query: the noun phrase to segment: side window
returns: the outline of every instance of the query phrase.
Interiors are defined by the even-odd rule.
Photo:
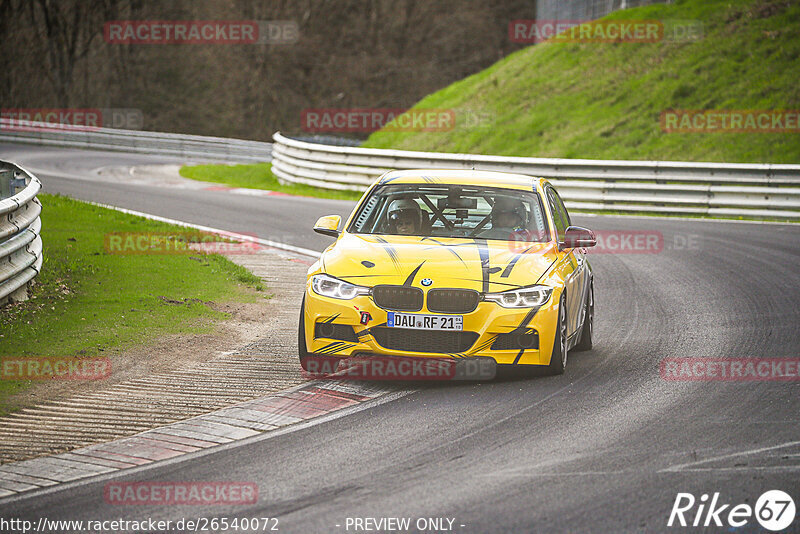
[[[559,194],[553,189],[551,189],[555,197],[556,205],[560,207],[560,210],[563,215],[566,227],[571,226],[571,220],[569,216],[568,212]]]
[[[556,227],[557,236],[559,241],[563,240],[567,225],[567,220],[563,205],[552,188],[547,188],[547,197],[550,209],[553,216],[553,221]]]

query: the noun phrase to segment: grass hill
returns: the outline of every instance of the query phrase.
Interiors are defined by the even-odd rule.
[[[704,37],[693,41],[594,43],[545,42],[519,50],[488,68],[423,98],[414,108],[455,109],[457,119],[469,111],[485,118],[485,124],[477,127],[459,126],[448,132],[374,132],[364,146],[381,148],[523,156],[608,159],[800,163],[800,133],[668,133],[662,130],[660,115],[666,110],[800,110],[800,2],[793,0],[678,0],[672,4],[661,4],[615,12],[602,20],[700,20]]]

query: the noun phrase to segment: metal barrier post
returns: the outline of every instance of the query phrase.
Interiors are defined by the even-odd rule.
[[[8,301],[23,301],[28,299],[28,288],[43,266],[41,231],[41,204],[35,197],[41,189],[41,182],[33,175],[14,164],[0,161],[0,306]]]
[[[13,176],[13,172],[9,170],[0,170],[0,199],[10,198],[14,193],[12,185]]]

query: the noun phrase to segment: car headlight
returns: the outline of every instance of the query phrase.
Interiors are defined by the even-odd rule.
[[[488,293],[484,295],[484,300],[498,303],[500,306],[508,308],[524,308],[540,306],[546,303],[549,299],[552,293],[553,288],[547,286],[537,285],[524,288],[496,293]]]
[[[325,274],[319,274],[312,277],[312,290],[319,295],[332,298],[348,300],[360,295],[368,295],[370,291],[367,287],[354,285]]]

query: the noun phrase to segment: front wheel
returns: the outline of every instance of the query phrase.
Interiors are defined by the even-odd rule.
[[[305,336],[304,313],[304,308],[305,296],[303,298],[300,309],[300,315],[298,329],[298,353],[300,364],[304,371],[308,371],[309,354],[307,348]]]
[[[554,342],[553,349],[548,367],[548,374],[555,375],[559,375],[564,373],[567,360],[567,321],[566,314],[567,310],[566,303],[566,294],[564,291],[561,296],[559,307],[559,313]]]
[[[579,342],[573,349],[577,351],[587,351],[592,349],[593,345],[593,333],[594,311],[593,284],[592,282],[587,296],[584,322]]]

